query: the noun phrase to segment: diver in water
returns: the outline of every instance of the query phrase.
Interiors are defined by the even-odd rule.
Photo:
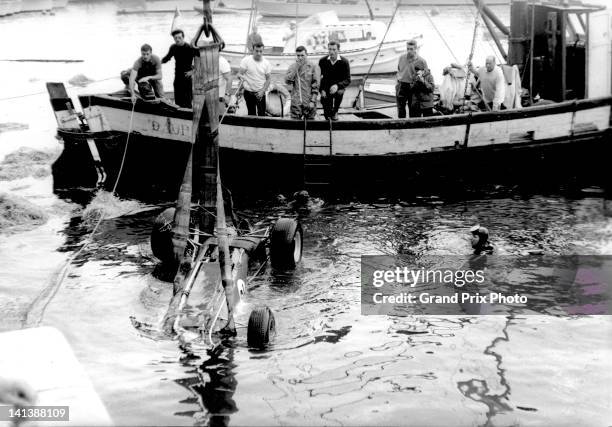
[[[472,235],[471,242],[475,255],[486,254],[492,254],[495,248],[488,242],[489,234],[488,229],[479,225],[474,225],[476,226],[471,227],[470,231]]]

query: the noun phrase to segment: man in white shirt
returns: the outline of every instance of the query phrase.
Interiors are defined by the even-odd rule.
[[[265,95],[271,81],[271,64],[263,56],[263,44],[258,43],[254,45],[253,54],[242,59],[238,76],[242,83],[244,91],[244,97],[248,112],[248,115],[266,116],[266,99]]]
[[[223,56],[219,55],[219,100],[221,104],[222,110],[220,111],[224,111],[227,106],[230,102],[232,84],[232,80],[231,67],[229,63]]]
[[[474,74],[478,81],[477,85],[482,93],[483,102],[487,104],[492,111],[497,111],[501,109],[505,96],[505,90],[506,82],[502,70],[496,66],[496,60],[494,56],[488,56],[486,59],[485,67],[479,67],[478,70],[474,70],[472,64],[468,64],[470,71]]]

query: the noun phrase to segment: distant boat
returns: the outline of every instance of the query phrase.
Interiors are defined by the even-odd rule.
[[[398,58],[405,52],[405,40],[398,40],[385,42],[380,46],[386,27],[385,23],[370,20],[358,21],[340,21],[335,11],[326,11],[317,13],[299,23],[297,29],[297,43],[294,37],[290,38],[284,46],[267,46],[264,51],[265,56],[272,66],[273,73],[284,73],[295,60],[295,46],[304,45],[308,50],[310,58],[315,61],[327,54],[327,44],[329,40],[338,40],[342,46],[342,55],[350,62],[352,75],[365,75],[369,70],[371,74],[388,74],[396,71]],[[244,48],[235,46],[228,46],[222,53],[234,69],[238,69],[240,61],[244,56]],[[407,34],[407,38],[419,38],[419,35]]]
[[[194,8],[200,3],[196,0],[117,0],[117,14],[148,13],[165,13],[174,12],[178,9],[182,12],[194,12]]]
[[[286,18],[295,17],[301,18],[309,16],[324,10],[333,9],[339,17],[347,18],[364,17],[369,17],[370,13],[367,5],[364,0],[309,0],[296,2],[291,0],[263,0],[258,2],[258,13],[264,17],[282,17]],[[472,1],[460,0],[401,0],[400,7],[441,6],[473,6]],[[370,0],[369,3],[375,17],[390,17],[393,13],[396,7],[396,0]],[[509,5],[511,0],[487,0],[487,5]]]
[[[22,0],[21,5],[22,5],[21,10],[22,13],[31,12],[45,12],[53,10],[53,0]]]
[[[22,0],[0,0],[0,17],[12,15],[21,11],[22,5]]]

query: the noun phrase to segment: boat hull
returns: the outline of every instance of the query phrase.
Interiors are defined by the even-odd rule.
[[[0,17],[13,15],[20,12],[22,7],[21,4],[22,0],[0,0]]]
[[[53,0],[22,0],[21,5],[21,12],[25,13],[28,12],[38,12],[42,11],[44,12],[52,10],[53,6]]]
[[[308,122],[305,137],[303,121],[245,116],[226,116],[220,127],[220,153],[224,183],[241,198],[256,194],[295,191],[304,187],[304,140],[308,147],[306,151],[309,160],[329,163],[327,180],[332,184],[320,189],[325,193],[414,194],[430,188],[453,192],[473,186],[499,184],[517,185],[523,183],[536,186],[546,182],[558,186],[562,175],[572,185],[610,184],[607,163],[611,153],[610,114],[611,98],[592,100],[512,111],[404,120],[371,120],[367,113],[334,123],[330,133],[328,122],[321,120]],[[151,200],[173,200],[177,195],[190,147],[191,127],[191,110],[181,109],[159,111],[155,105],[138,104],[134,114],[123,173],[117,187],[121,195]],[[95,186],[97,178],[94,162],[87,143],[88,138],[94,141],[107,174],[106,186],[111,189],[117,177],[130,129],[129,103],[96,97],[85,107],[92,133],[60,129],[58,133],[64,141],[63,153],[53,166],[54,186],[56,190]]]
[[[177,7],[182,12],[195,12],[194,8],[200,4],[200,3],[194,0],[117,0],[117,13],[120,14],[156,13],[166,13],[175,12]]]

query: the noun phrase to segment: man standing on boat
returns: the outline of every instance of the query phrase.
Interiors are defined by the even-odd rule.
[[[411,105],[413,104],[413,85],[415,81],[417,73],[415,69],[415,63],[420,60],[424,62],[426,70],[428,67],[426,61],[417,54],[417,44],[416,40],[409,40],[407,43],[407,50],[406,54],[401,56],[399,60],[398,67],[396,91],[396,101],[398,113],[398,118],[406,118],[406,104]]]
[[[152,47],[145,43],[141,48],[141,57],[136,60],[132,68],[121,73],[121,78],[128,86],[133,103],[136,99],[134,88],[136,83],[141,84],[148,82],[151,86],[157,98],[164,98],[163,86],[161,81],[162,75],[161,61],[158,56],[152,54]],[[126,81],[129,74],[129,82]]]
[[[296,47],[296,62],[291,65],[288,70],[285,77],[285,82],[290,85],[292,89],[290,113],[292,118],[297,119],[304,117],[308,119],[313,119],[316,114],[316,102],[319,92],[319,84],[320,74],[319,67],[311,62],[307,58],[307,49],[303,46]]]
[[[255,45],[259,44],[263,45],[263,40],[261,36],[258,32],[257,26],[253,25],[252,32],[248,35],[247,42],[247,48],[250,53],[253,53]]]
[[[496,66],[496,60],[494,56],[488,56],[485,63],[485,67],[479,67],[476,71],[471,64],[468,64],[469,70],[473,73],[477,80],[477,86],[480,89],[483,103],[488,104],[479,106],[483,110],[488,108],[494,111],[500,110],[505,97],[505,90],[506,82],[501,68]]]
[[[321,102],[323,106],[325,119],[330,119],[334,121],[338,120],[338,110],[342,101],[345,89],[350,83],[351,79],[349,62],[346,58],[339,56],[340,44],[333,40],[328,43],[328,49],[329,55],[320,59],[319,64],[321,75],[320,94],[321,92]]]
[[[420,59],[414,62],[415,73],[415,78],[412,84],[412,92],[411,117],[429,117],[434,115],[434,101],[433,103],[434,96],[433,92],[435,87],[433,76],[423,60]]]
[[[184,41],[184,32],[179,29],[175,29],[172,33],[175,43],[171,45],[167,54],[161,59],[162,63],[167,63],[173,56],[175,60],[174,95],[174,102],[182,108],[192,108],[192,70],[193,58],[198,52]]]
[[[254,45],[253,54],[245,57],[241,62],[238,76],[242,83],[244,90],[244,98],[248,111],[249,115],[265,116],[266,112],[266,92],[271,82],[271,64],[263,56],[264,44],[258,43]]]
[[[296,44],[297,42],[296,37],[296,33],[297,25],[295,20],[291,20],[288,27],[285,30],[282,40],[285,44],[284,48],[284,52],[290,52],[296,49]]]

